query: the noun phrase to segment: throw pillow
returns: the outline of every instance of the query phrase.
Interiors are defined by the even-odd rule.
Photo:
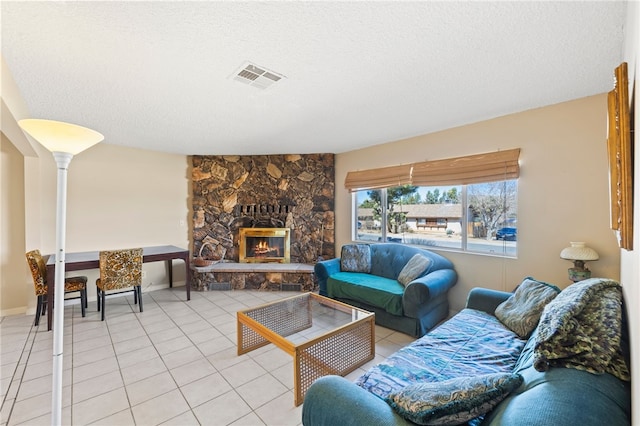
[[[522,383],[523,379],[519,374],[505,373],[491,373],[474,377],[464,377],[447,380],[442,382],[420,383],[407,386],[395,393],[389,394],[387,401],[402,417],[420,425],[459,425],[487,413]]]
[[[544,307],[560,293],[560,289],[553,285],[538,281],[530,277],[526,277],[511,296],[497,307],[494,313],[497,318],[506,326],[517,334],[522,338],[528,338],[531,333],[536,327],[538,323]]]
[[[341,271],[346,272],[352,272],[371,273],[371,250],[369,245],[365,244],[352,244],[350,245],[346,245],[342,247],[341,256]]]
[[[431,260],[423,255],[418,253],[413,256],[402,269],[397,279],[398,282],[404,286],[408,285],[410,282],[419,277],[424,273],[431,264]]]

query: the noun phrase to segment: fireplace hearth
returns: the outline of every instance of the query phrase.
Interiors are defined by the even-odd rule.
[[[290,263],[290,228],[239,228],[239,263]]]

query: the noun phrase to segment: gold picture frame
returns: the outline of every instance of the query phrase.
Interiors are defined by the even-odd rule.
[[[630,119],[627,62],[623,63],[615,69],[615,82],[614,89],[608,93],[608,132],[607,147],[609,163],[611,210],[611,228],[617,232],[618,240],[620,247],[629,250],[633,250],[633,153],[631,141],[631,123]]]

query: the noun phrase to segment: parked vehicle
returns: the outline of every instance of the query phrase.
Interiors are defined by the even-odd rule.
[[[496,233],[496,240],[512,241],[516,241],[517,237],[517,228],[509,227],[504,227],[499,229]]]

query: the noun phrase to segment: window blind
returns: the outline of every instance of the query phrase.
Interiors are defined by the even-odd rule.
[[[520,148],[508,150],[439,160],[429,161],[413,164],[411,184],[418,186],[455,185],[481,183],[514,179],[519,178],[519,167],[518,163]]]
[[[507,150],[410,164],[358,171],[348,172],[345,181],[345,186],[350,192],[366,189],[377,189],[411,184],[418,186],[456,185],[480,183],[515,179],[519,177],[519,158],[520,148]]]
[[[345,181],[345,187],[351,192],[366,189],[377,189],[381,188],[399,186],[411,183],[411,164],[402,165],[373,169],[348,172]]]

